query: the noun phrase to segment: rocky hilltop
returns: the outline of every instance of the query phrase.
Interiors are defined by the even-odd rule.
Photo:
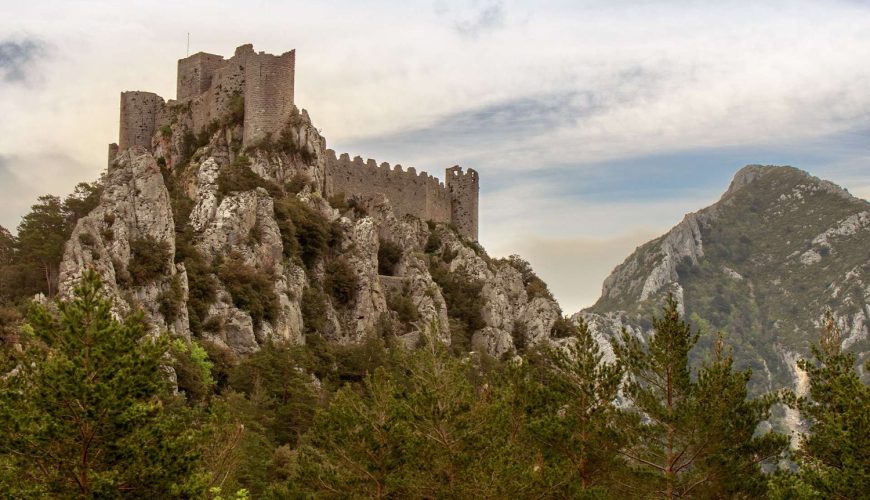
[[[850,195],[846,190],[795,168],[751,165],[740,170],[718,202],[686,217],[665,235],[641,246],[611,273],[603,285],[602,296],[594,306],[575,315],[587,319],[601,340],[625,328],[637,335],[649,334],[651,313],[656,312],[669,292],[677,297],[687,317],[705,332],[696,350],[696,359],[707,353],[717,331],[722,331],[728,345],[734,346],[736,367],[753,369],[752,390],[757,392],[786,387],[804,389],[803,376],[795,361],[809,354],[809,345],[816,340],[824,311],[831,309],[842,331],[843,348],[856,352],[861,366],[870,352],[868,336],[870,304],[870,203]]]
[[[93,268],[102,273],[119,314],[140,306],[154,329],[209,339],[239,354],[252,353],[268,342],[304,343],[313,334],[336,343],[357,343],[371,335],[393,336],[414,345],[422,329],[430,329],[458,349],[482,349],[497,357],[548,339],[562,312],[545,287],[531,286],[528,270],[519,259],[496,260],[449,223],[435,223],[408,215],[398,216],[386,196],[346,197],[342,194],[325,198],[326,141],[313,126],[306,111],[294,111],[280,135],[243,148],[244,126],[241,106],[197,133],[188,107],[169,106],[170,122],[155,133],[148,147],[136,145],[115,155],[104,177],[98,206],[78,221],[66,246],[60,269],[60,294],[69,294],[85,268]]]

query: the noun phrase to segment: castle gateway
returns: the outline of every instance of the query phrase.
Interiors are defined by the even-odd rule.
[[[226,60],[223,56],[201,52],[178,61],[176,100],[167,102],[155,93],[139,91],[122,92],[120,102],[119,142],[109,146],[109,163],[122,151],[138,146],[153,152],[154,136],[172,123],[172,110],[184,109],[187,114],[190,132],[196,134],[242,107],[243,148],[252,148],[266,140],[280,136],[291,118],[298,113],[294,100],[295,49],[278,56],[255,51],[250,43],[237,48],[233,56]],[[348,196],[368,197],[383,194],[388,198],[398,216],[407,215],[442,223],[452,223],[463,236],[476,241],[478,237],[478,212],[479,178],[475,170],[469,169],[465,172],[458,166],[446,169],[444,183],[424,172],[417,173],[414,167],[406,169],[356,157],[352,161],[347,153],[337,157],[333,150],[315,152],[323,158],[324,184],[321,188],[326,197],[340,192]]]

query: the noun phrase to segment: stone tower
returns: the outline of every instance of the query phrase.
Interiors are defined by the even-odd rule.
[[[278,56],[261,52],[248,58],[245,66],[244,146],[253,145],[269,136],[276,139],[294,110],[295,49]]]
[[[205,92],[211,87],[213,76],[217,69],[227,64],[227,62],[222,56],[200,52],[186,58],[178,60],[177,79],[177,91],[176,100],[183,101],[196,97]]]
[[[122,151],[134,146],[141,146],[150,148],[152,138],[159,125],[161,111],[164,105],[164,100],[156,94],[150,92],[136,91],[121,92],[120,107],[120,127],[118,149]]]
[[[445,170],[445,185],[450,194],[451,202],[451,221],[457,228],[460,234],[474,241],[478,241],[478,209],[479,187],[479,177],[477,172],[469,168],[464,174],[461,167],[455,166]]]

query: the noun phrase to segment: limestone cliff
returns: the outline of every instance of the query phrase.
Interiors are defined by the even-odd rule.
[[[785,387],[800,388],[801,380],[795,366],[795,359],[809,355],[809,344],[817,340],[820,320],[825,310],[832,309],[843,332],[843,347],[857,352],[861,365],[870,353],[867,318],[870,314],[870,258],[867,251],[870,240],[870,205],[831,183],[790,167],[749,166],[739,171],[728,189],[717,203],[687,216],[667,234],[638,248],[605,280],[600,300],[592,307],[576,315],[587,319],[601,339],[613,335],[625,325],[638,336],[650,333],[649,317],[660,308],[665,293],[675,293],[691,322],[705,330],[695,354],[696,361],[703,358],[717,330],[723,331],[727,343],[734,347],[737,368],[753,368],[752,389],[757,392]]]
[[[448,224],[422,220],[394,209],[390,199],[382,195],[325,198],[327,145],[304,111],[293,113],[281,135],[245,149],[243,124],[229,116],[196,134],[184,107],[171,108],[171,123],[155,133],[148,149],[139,146],[120,152],[108,169],[101,201],[94,211],[79,221],[66,247],[62,268],[62,291],[68,294],[84,268],[93,267],[104,276],[119,313],[142,306],[155,331],[168,330],[179,335],[205,337],[239,354],[255,352],[266,342],[303,343],[310,334],[338,343],[357,343],[370,335],[390,336],[413,346],[424,328],[461,349],[482,349],[497,357],[546,340],[562,311],[548,293],[528,294],[523,276],[510,261],[490,259],[479,245]]]

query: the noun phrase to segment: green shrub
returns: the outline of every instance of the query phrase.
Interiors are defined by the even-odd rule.
[[[518,351],[524,351],[526,347],[527,343],[528,329],[526,323],[522,321],[515,321],[512,330],[511,335],[514,347]]]
[[[573,336],[576,331],[576,326],[567,318],[563,317],[559,317],[554,323],[551,328],[551,336],[555,338],[567,338]]]
[[[183,290],[179,275],[174,275],[171,281],[169,289],[161,291],[158,297],[159,311],[164,318],[167,324],[171,324],[175,322],[181,310],[183,303]]]
[[[326,315],[327,307],[326,296],[323,291],[315,287],[309,286],[304,289],[301,302],[301,310],[303,321],[304,331],[306,335],[322,334],[326,323]]]
[[[194,334],[199,335],[207,328],[203,327],[207,321],[209,306],[216,300],[217,292],[217,284],[212,273],[211,267],[195,247],[190,243],[186,233],[181,233],[176,241],[177,247],[176,258],[184,262],[188,280],[188,300],[187,305],[190,327]]]
[[[328,202],[332,208],[336,209],[340,212],[344,212],[348,210],[349,206],[346,198],[345,193],[341,192],[333,195],[329,197]]]
[[[79,240],[82,245],[90,247],[96,245],[96,239],[92,234],[88,233],[80,233],[78,237]]]
[[[308,177],[302,172],[296,172],[289,182],[288,181],[285,187],[285,191],[293,195],[297,194],[302,191],[305,186],[309,185],[310,181]]]
[[[218,276],[232,297],[234,305],[250,314],[255,326],[259,326],[263,321],[272,321],[277,317],[279,305],[277,294],[275,293],[271,275],[246,264],[238,254],[231,254],[225,261],[218,266]]]
[[[242,125],[244,121],[244,111],[245,105],[244,96],[239,93],[234,93],[230,98],[228,102],[228,114],[224,117],[223,124],[228,126],[233,125]]]
[[[169,139],[172,135],[172,129],[170,125],[162,125],[160,128],[160,132],[163,137]]]
[[[395,276],[395,268],[401,259],[403,252],[400,246],[390,240],[379,239],[378,260],[378,273],[382,275],[391,276]]]
[[[169,272],[169,268],[172,257],[169,243],[165,241],[159,241],[149,235],[144,238],[130,240],[131,258],[127,268],[134,285],[140,286],[152,282],[159,277]]]
[[[311,270],[318,260],[324,256],[331,246],[337,246],[340,242],[340,227],[335,224],[331,224],[327,219],[295,197],[289,196],[275,202],[276,218],[282,233],[282,240],[285,244],[285,256],[289,250],[297,251],[302,263]]]
[[[213,364],[210,360],[207,351],[194,340],[178,339],[171,341],[170,350],[173,360],[173,367],[175,371],[179,391],[184,392],[190,402],[202,402],[207,400],[211,395],[215,382],[212,376],[212,370]]]
[[[430,262],[430,273],[433,279],[440,287],[447,306],[448,317],[462,325],[461,331],[470,339],[470,335],[485,326],[481,311],[483,304],[483,300],[480,294],[484,284],[469,277],[461,271],[451,272],[446,264],[433,258]],[[453,331],[453,321],[451,321],[451,331]]]
[[[525,260],[518,255],[514,254],[500,261],[510,265],[520,272],[529,301],[540,296],[554,301],[554,299],[545,282],[538,277],[534,272],[529,262]]]
[[[359,282],[358,277],[344,258],[339,258],[327,263],[325,270],[325,288],[337,303],[344,305],[352,303],[356,299]]]
[[[433,231],[429,235],[425,246],[424,251],[429,254],[433,254],[438,251],[442,244],[442,241],[439,234]]]
[[[292,214],[293,209],[289,206],[294,198],[280,198],[274,200],[273,207],[277,224],[282,240],[282,251],[284,258],[290,260],[301,259],[301,247],[297,238],[296,227],[293,221]]]
[[[274,197],[280,197],[282,194],[280,189],[276,184],[261,177],[249,168],[250,161],[246,155],[239,155],[231,165],[221,170],[218,177],[218,190],[221,196],[225,196],[231,193],[249,191],[261,187],[265,189]]]
[[[410,291],[406,288],[401,291],[395,291],[387,295],[387,305],[389,309],[397,313],[399,321],[407,325],[419,320],[420,316],[418,309],[410,295]]]

